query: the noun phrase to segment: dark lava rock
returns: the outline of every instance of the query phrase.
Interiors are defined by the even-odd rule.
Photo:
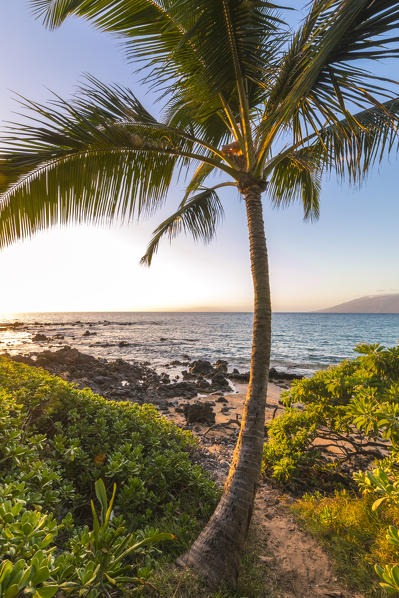
[[[196,387],[198,390],[199,391],[205,392],[209,392],[211,388],[211,384],[204,378],[202,376],[200,377],[199,377],[196,383]]]
[[[215,364],[215,369],[219,372],[226,374],[228,370],[228,362],[224,360],[217,360]]]
[[[184,382],[173,384],[165,384],[159,385],[156,389],[160,396],[163,396],[167,398],[180,397],[188,398],[192,398],[196,396],[198,392],[194,384],[182,381]]]
[[[39,334],[34,335],[32,339],[34,342],[39,342],[48,341],[49,339],[46,335],[38,333]]]
[[[202,375],[209,376],[213,375],[214,371],[214,369],[209,361],[200,359],[201,360],[196,360],[191,363],[189,370],[190,373],[194,375]]]
[[[298,380],[303,379],[303,376],[301,375],[288,372],[284,372],[276,370],[274,367],[269,370],[269,380]]]
[[[212,377],[212,386],[220,387],[221,388],[226,389],[226,390],[230,388],[228,380],[226,378],[222,372],[216,372]]]
[[[121,359],[110,361],[99,359],[81,352],[68,346],[65,346],[57,351],[47,350],[37,354],[35,359],[29,356],[13,356],[12,359],[34,366],[41,367],[69,382],[73,382],[80,388],[90,387],[93,391],[111,400],[128,400],[140,403],[149,402],[150,398],[160,399],[164,396],[159,396],[156,389],[160,382],[160,377],[155,371],[139,363],[129,363]]]
[[[215,414],[213,409],[211,405],[197,401],[198,402],[185,404],[183,408],[184,415],[188,424],[195,423],[204,423],[208,425],[213,425],[215,422]]]
[[[190,365],[190,362],[188,361],[186,361],[172,360],[169,365],[172,366],[186,366]]]
[[[228,401],[225,397],[221,396],[216,399],[216,402],[221,403],[228,403]]]
[[[249,382],[250,376],[250,372],[241,373],[236,369],[234,369],[233,372],[229,373],[228,376],[230,379],[245,383]]]

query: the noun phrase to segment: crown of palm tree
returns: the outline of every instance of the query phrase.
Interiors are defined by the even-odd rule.
[[[212,238],[224,210],[215,189],[224,185],[266,187],[274,205],[284,205],[298,199],[303,202],[305,217],[318,217],[320,182],[323,173],[332,169],[354,181],[362,178],[372,164],[396,145],[399,102],[395,95],[395,83],[366,71],[367,61],[399,55],[395,28],[399,23],[399,0],[313,0],[307,17],[294,35],[283,24],[281,8],[262,0],[116,0],[30,0],[36,14],[50,28],[58,27],[70,14],[86,18],[101,30],[113,32],[122,39],[128,59],[145,66],[144,77],[158,92],[164,104],[163,118],[157,119],[148,112],[130,90],[117,85],[106,85],[89,76],[69,103],[56,95],[46,106],[19,98],[28,121],[9,125],[0,159],[0,247],[57,222],[107,222],[151,211],[164,201],[173,176],[197,165],[177,212],[159,226],[143,260],[149,264],[161,238],[184,230],[207,241]],[[220,185],[204,186],[217,170],[228,178]]]

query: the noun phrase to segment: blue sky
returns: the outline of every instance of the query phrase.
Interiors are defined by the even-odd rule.
[[[79,227],[43,232],[31,240],[13,245],[0,253],[0,312],[18,311],[143,310],[183,309],[249,310],[253,307],[244,206],[235,191],[227,189],[222,192],[226,215],[215,241],[209,246],[197,245],[189,238],[179,238],[171,246],[165,241],[150,270],[137,264],[157,222],[178,204],[184,188],[182,184],[171,189],[168,206],[151,220],[107,229]],[[265,224],[269,250],[273,306],[276,311],[307,311],[328,306],[363,295],[384,292],[399,292],[399,271],[397,265],[399,242],[398,162],[395,154],[373,170],[360,188],[350,188],[331,178],[324,181],[321,202],[321,219],[316,223],[303,223],[300,205],[276,212],[265,199]],[[51,89],[64,96],[70,96],[83,73],[91,73],[107,83],[116,82],[130,86],[143,103],[156,112],[159,107],[153,105],[154,98],[140,84],[116,39],[93,30],[87,23],[72,18],[58,31],[48,32],[32,15],[27,0],[3,2],[0,11],[0,41],[2,60],[0,83],[0,120],[18,119],[13,113],[17,108],[11,89],[35,100],[46,100]],[[375,67],[394,78],[397,67],[392,63]]]

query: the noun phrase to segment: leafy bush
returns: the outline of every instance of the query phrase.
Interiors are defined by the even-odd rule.
[[[217,498],[214,486],[207,475],[190,461],[190,454],[196,446],[193,437],[160,417],[154,407],[107,401],[88,390],[81,391],[44,371],[0,358],[0,553],[4,559],[0,576],[0,596],[11,598],[20,594],[49,598],[53,587],[68,583],[68,596],[80,595],[83,585],[87,596],[108,595],[104,590],[96,594],[95,584],[113,586],[110,595],[119,595],[115,588],[122,583],[132,583],[132,576],[122,572],[124,567],[134,571],[134,578],[145,578],[150,567],[161,554],[159,548],[148,548],[149,539],[161,538],[155,528],[175,534],[177,541],[164,545],[171,556],[182,551],[212,511]],[[97,497],[102,499],[100,519],[90,505],[95,483],[100,478],[105,481],[96,485]],[[112,522],[106,519],[105,499],[111,495]],[[135,548],[123,556],[121,567],[119,557],[131,547]],[[103,576],[103,570],[115,583]],[[129,555],[134,552],[134,563]]]
[[[286,412],[270,424],[270,444],[264,448],[264,471],[286,483],[295,483],[299,478],[314,485],[323,483],[323,474],[331,481],[333,472],[344,480],[342,468],[344,463],[359,465],[361,457],[363,468],[352,476],[357,488],[357,495],[339,492],[332,497],[308,496],[298,503],[297,510],[309,527],[327,538],[337,558],[342,561],[351,578],[365,581],[370,574],[371,565],[378,561],[386,564],[374,566],[383,589],[394,594],[399,593],[399,511],[399,347],[387,349],[379,345],[362,346],[356,347],[361,356],[351,362],[345,361],[338,366],[316,374],[313,378],[296,383],[285,395]],[[329,443],[336,451],[327,453],[320,445],[320,441]],[[369,590],[369,595],[381,595],[375,588]],[[345,472],[348,479],[350,470]]]
[[[347,464],[354,466],[361,464],[366,465],[390,452],[390,442],[397,433],[396,422],[399,415],[399,347],[386,349],[378,345],[359,345],[355,350],[362,355],[353,361],[344,361],[339,365],[317,373],[312,378],[296,381],[283,396],[286,411],[270,423],[268,428],[269,440],[264,449],[263,472],[287,484],[319,487],[323,481],[346,481],[341,474]]]

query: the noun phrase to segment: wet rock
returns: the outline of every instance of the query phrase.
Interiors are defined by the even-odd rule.
[[[195,423],[203,423],[209,425],[213,425],[215,422],[215,414],[212,406],[207,403],[196,401],[198,402],[185,404],[183,408],[184,415],[188,424]]]
[[[34,335],[32,339],[35,342],[41,342],[48,341],[49,339],[46,335],[38,333],[39,334]]]
[[[229,383],[228,381],[222,372],[216,372],[212,377],[212,386],[217,387],[219,387],[227,390],[230,389]]]
[[[224,360],[217,360],[215,364],[215,369],[219,372],[226,374],[228,370],[228,362]]]
[[[189,373],[193,374],[194,375],[200,375],[209,376],[213,375],[214,371],[214,369],[209,361],[200,359],[192,362],[189,369]]]
[[[199,377],[196,383],[196,388],[201,392],[209,392],[210,388],[211,390],[211,385],[205,378],[201,377]]]
[[[285,372],[276,370],[276,368],[272,367],[269,371],[269,380],[298,380],[303,379],[303,375],[296,374],[289,372]]]
[[[239,382],[248,383],[250,378],[250,372],[241,373],[236,369],[234,369],[233,372],[229,373],[228,376],[230,379],[235,380]]]

